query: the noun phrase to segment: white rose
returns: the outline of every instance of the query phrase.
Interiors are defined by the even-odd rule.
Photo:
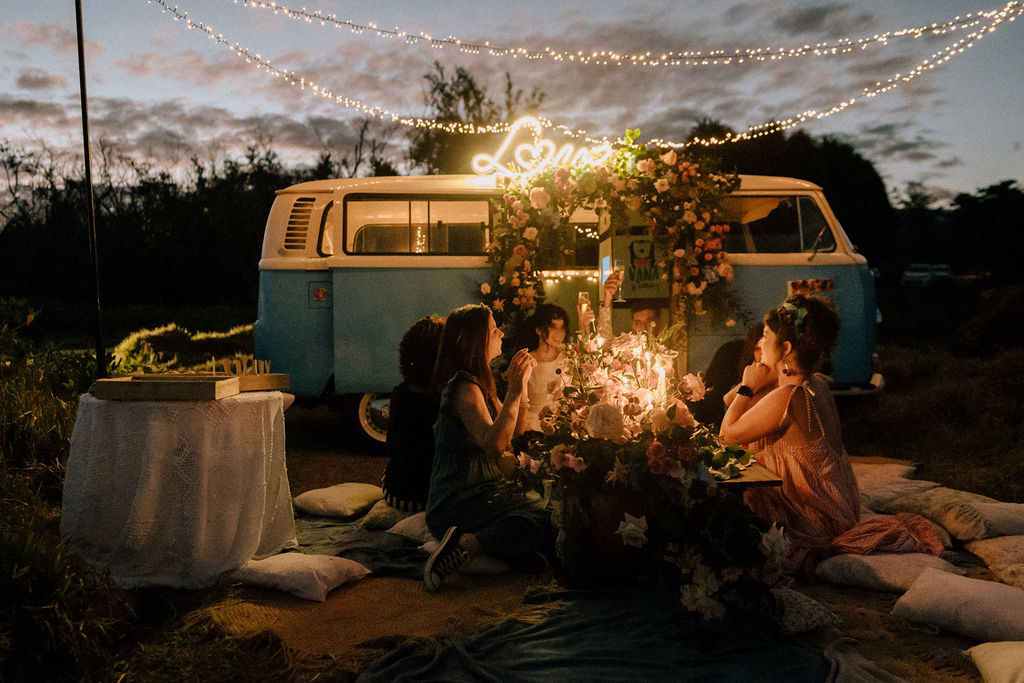
[[[647,540],[646,533],[648,529],[648,525],[645,516],[636,517],[624,512],[624,521],[621,522],[616,532],[622,537],[624,545],[641,548],[646,544]]]
[[[761,535],[760,549],[763,554],[770,559],[778,559],[784,557],[789,551],[790,543],[783,531],[777,524],[773,523],[772,527]]]
[[[677,424],[685,428],[692,428],[696,427],[696,421],[686,404],[676,400],[675,407],[675,411],[672,419]]]
[[[587,428],[590,435],[596,438],[614,439],[622,436],[623,426],[623,419],[621,414],[615,406],[607,403],[600,403],[591,407],[587,418]]]
[[[699,401],[703,399],[706,392],[706,388],[702,378],[691,373],[684,376],[680,381],[680,390],[686,401]]]
[[[666,411],[661,408],[654,408],[651,413],[651,421],[652,429],[656,432],[664,431],[666,429],[672,424],[668,417]]]

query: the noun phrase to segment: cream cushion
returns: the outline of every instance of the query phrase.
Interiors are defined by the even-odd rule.
[[[954,632],[983,641],[1024,640],[1024,590],[996,582],[970,578],[934,569],[923,570],[904,595],[897,600],[891,612],[895,616],[904,617],[911,621]]]
[[[1000,581],[1024,590],[1024,535],[1013,535],[979,540],[970,542],[965,545],[966,549],[982,559]]]
[[[985,642],[967,650],[979,671],[985,683],[1024,683],[1024,641]]]
[[[336,517],[350,517],[363,514],[377,502],[383,498],[383,490],[378,486],[361,483],[344,483],[325,488],[311,490],[294,497],[294,504],[297,509],[306,514]]]
[[[942,558],[922,553],[879,553],[866,555],[842,554],[831,557],[821,562],[816,569],[817,576],[823,580],[834,584],[858,586],[875,590],[901,593],[907,590],[926,568],[961,575],[962,571]]]
[[[968,541],[998,536],[1024,534],[1024,504],[1006,503],[976,494],[943,487],[936,487],[925,491],[895,499],[886,505],[885,512],[910,512],[922,515],[940,524],[956,538],[962,541]]]
[[[420,544],[435,540],[428,529],[425,518],[425,511],[416,513],[400,521],[388,529],[388,533],[399,535]]]
[[[412,513],[403,511],[390,505],[385,498],[376,502],[363,518],[362,523],[365,528],[373,530],[385,530],[390,528],[399,522],[411,515]]]
[[[908,479],[915,469],[914,465],[891,463],[851,463],[857,482],[862,504],[873,511],[885,511],[887,506],[895,499],[922,492],[938,486],[936,482]]]
[[[794,589],[779,586],[770,590],[779,610],[778,623],[783,633],[790,635],[802,634],[819,628],[832,626],[838,623],[838,618],[831,610],[812,598]]]
[[[335,556],[306,554],[298,552],[281,553],[262,560],[251,560],[233,573],[231,578],[242,583],[286,591],[304,599],[323,602],[330,591],[348,581],[361,579],[371,571],[364,566],[352,560]]]

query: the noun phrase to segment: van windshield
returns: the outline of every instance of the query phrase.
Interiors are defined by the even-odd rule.
[[[394,195],[386,196],[346,196],[344,207],[344,244],[348,253],[374,254],[429,254],[476,255],[484,253],[490,221],[489,202],[481,198],[434,197],[430,198]]]
[[[775,253],[826,252],[835,250],[835,239],[824,216],[812,197],[803,195],[763,196],[742,196],[732,195],[723,200],[723,211],[730,230],[726,237],[726,250],[731,253]]]

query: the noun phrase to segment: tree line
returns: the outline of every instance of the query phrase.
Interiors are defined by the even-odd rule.
[[[400,163],[385,157],[386,141],[368,138],[368,123],[363,121],[353,152],[337,161],[327,151],[306,168],[287,168],[270,144],[252,144],[238,157],[204,165],[194,158],[182,177],[120,154],[115,147],[101,140],[98,168],[94,175],[102,297],[107,304],[158,303],[169,305],[255,304],[263,229],[275,191],[298,182],[351,175],[394,175]],[[911,183],[893,202],[874,166],[849,144],[826,136],[819,139],[797,130],[702,151],[703,157],[728,171],[798,177],[822,185],[841,224],[870,263],[894,278],[907,263],[921,261],[988,270],[999,281],[1019,281],[1021,272],[1011,264],[1017,228],[1024,220],[1024,192],[1011,180],[957,196],[948,208],[936,208],[922,185]],[[30,299],[90,299],[92,292],[87,218],[88,192],[82,170],[61,167],[52,156],[27,151],[0,141],[0,165],[7,187],[0,187],[0,298],[15,296]],[[428,80],[427,106],[438,120],[485,124],[537,111],[545,94],[517,90],[507,76],[502,105],[496,103],[465,69],[448,74],[437,64]],[[404,165],[430,174],[468,172],[471,153],[488,142],[435,130],[413,129]],[[715,120],[697,121],[688,137],[709,137],[729,130]]]

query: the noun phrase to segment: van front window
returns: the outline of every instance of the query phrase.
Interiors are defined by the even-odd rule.
[[[490,220],[489,202],[485,199],[402,197],[366,197],[350,196],[345,199],[345,242],[348,253],[379,254],[425,254],[476,255],[484,253]]]
[[[835,249],[835,240],[826,220],[812,197],[799,195],[777,196],[733,196],[725,197],[723,204],[723,213],[731,229],[726,238],[726,250],[731,253],[776,253],[827,252]]]

